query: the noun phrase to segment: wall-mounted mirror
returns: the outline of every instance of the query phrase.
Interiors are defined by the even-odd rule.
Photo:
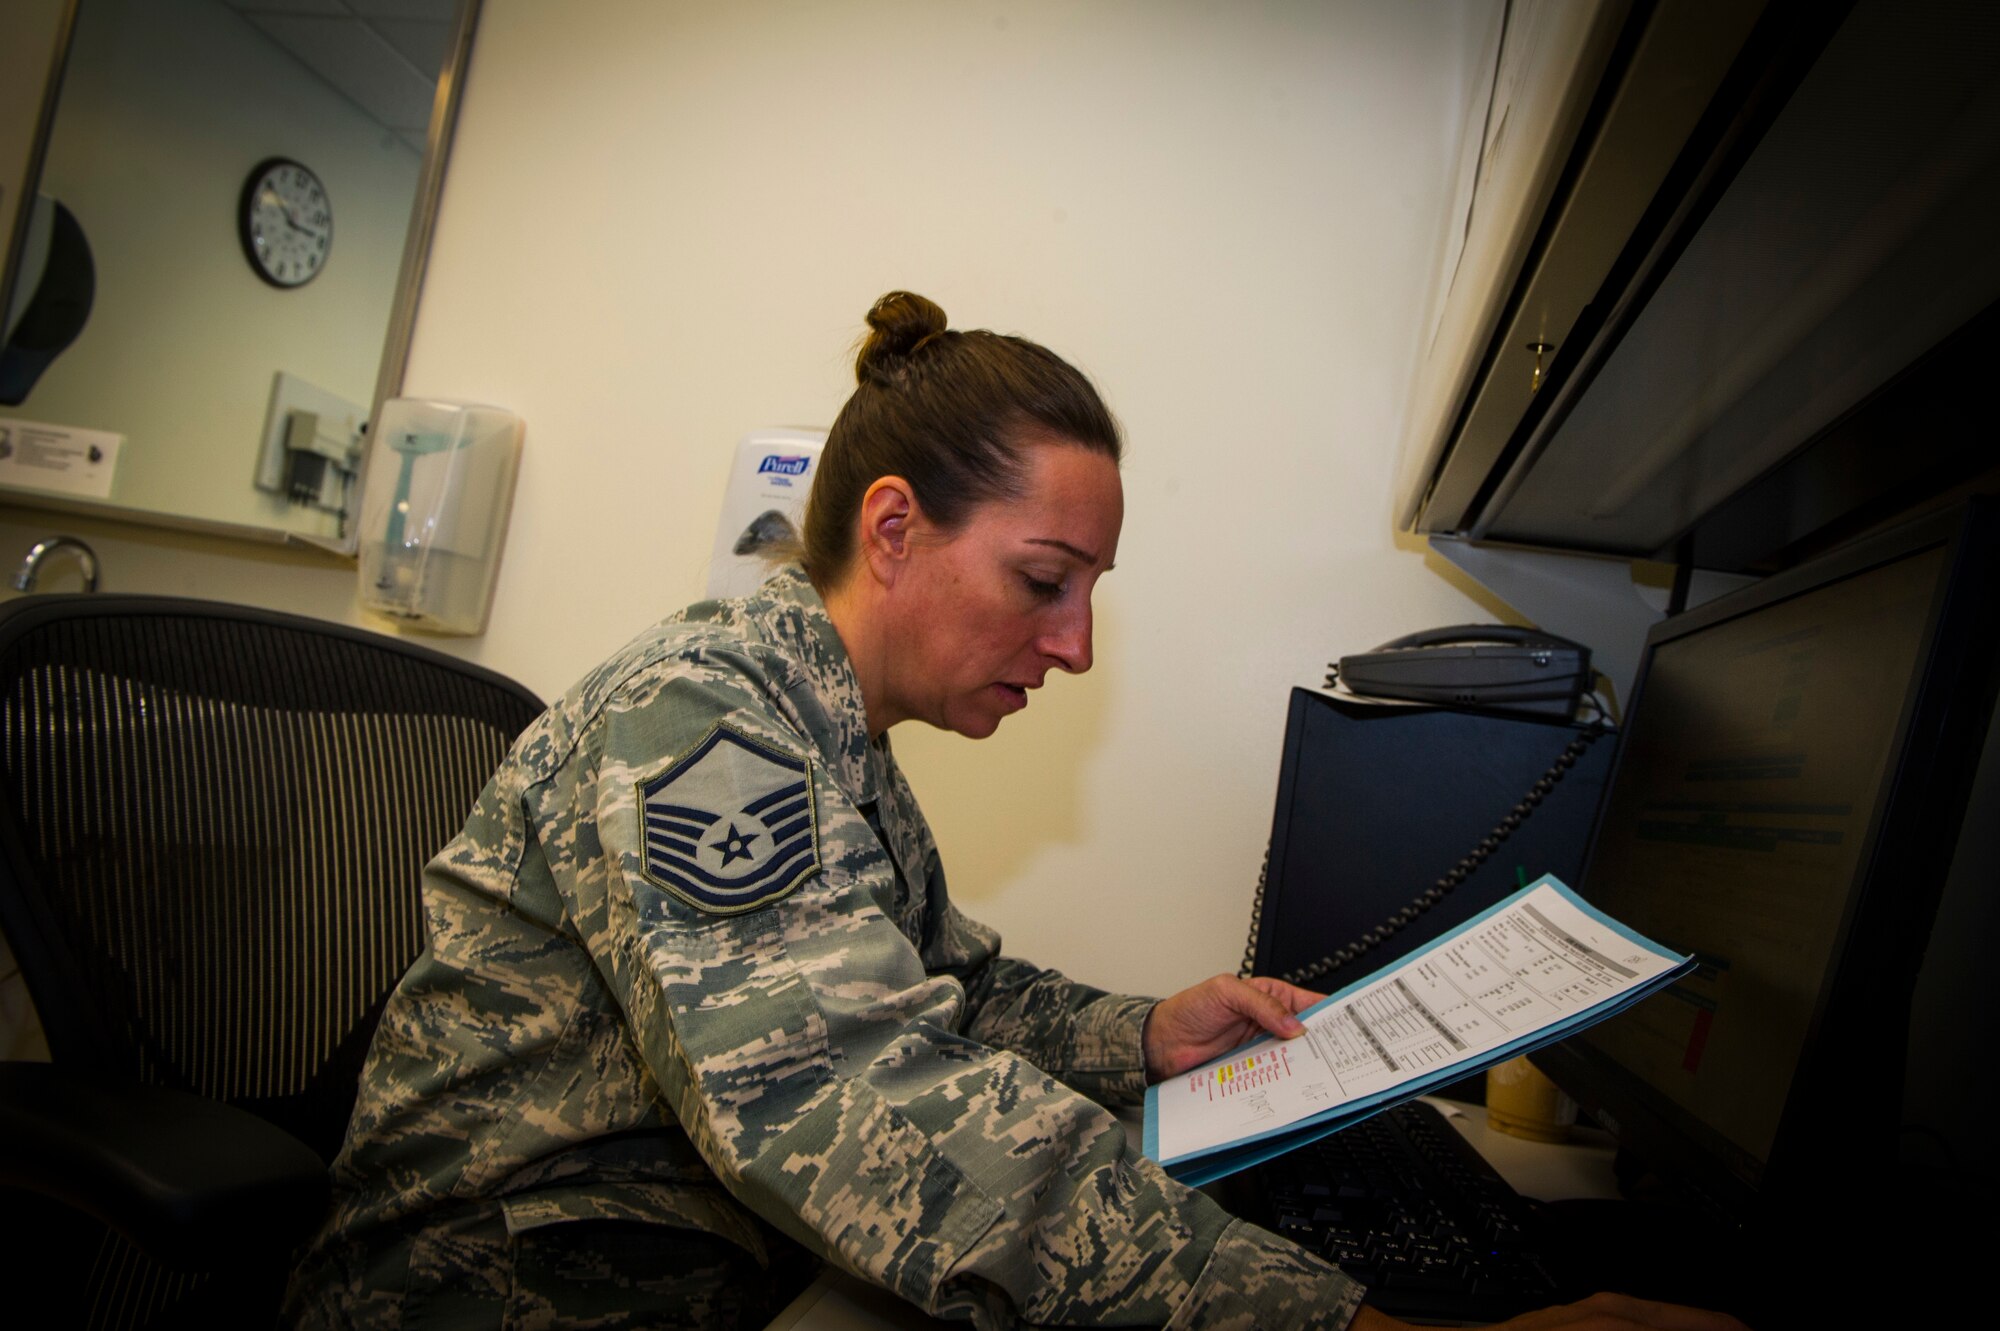
[[[71,0],[51,67],[54,86],[28,187],[0,200],[0,221],[14,221],[0,301],[18,335],[0,372],[0,501],[352,551],[364,425],[381,399],[397,392],[478,0]],[[70,344],[38,369],[17,356],[23,320],[49,313],[51,288],[76,286],[75,235],[87,249],[87,316]],[[10,20],[0,14],[0,46],[8,45]]]

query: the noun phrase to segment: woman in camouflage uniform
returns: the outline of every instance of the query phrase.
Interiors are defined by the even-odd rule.
[[[1291,1036],[1311,995],[1275,981],[1219,977],[1162,1002],[1109,995],[1001,955],[998,935],[956,911],[930,834],[884,733],[906,719],[985,737],[1053,671],[1090,668],[1092,586],[1112,562],[1122,517],[1117,428],[1087,379],[1047,350],[1018,338],[947,330],[942,310],[920,297],[892,292],[871,310],[854,393],[834,424],[820,463],[799,558],[748,599],[698,605],[650,629],[586,678],[523,735],[423,884],[431,944],[395,991],[376,1034],[335,1179],[336,1208],[294,1281],[288,1317],[305,1326],[761,1326],[826,1259],[928,1310],[983,1325],[1345,1326],[1361,1291],[1329,1264],[1230,1216],[1138,1156],[1106,1108],[1263,1030]]]

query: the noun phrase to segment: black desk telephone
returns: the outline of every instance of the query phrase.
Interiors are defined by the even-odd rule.
[[[1592,680],[1589,648],[1538,629],[1499,625],[1458,625],[1424,631],[1393,640],[1369,652],[1341,657],[1329,675],[1352,693],[1447,705],[1503,709],[1571,716]]]
[[[1538,629],[1499,625],[1457,625],[1418,632],[1388,642],[1370,652],[1344,656],[1330,668],[1326,687],[1339,683],[1355,694],[1458,707],[1573,716],[1593,679],[1589,648]],[[1341,967],[1387,940],[1471,876],[1531,815],[1607,727],[1600,704],[1596,721],[1575,733],[1551,764],[1493,828],[1445,873],[1374,927],[1331,954],[1279,977],[1293,983],[1305,983]],[[1270,855],[1268,849],[1255,892],[1248,944],[1239,974],[1251,974],[1262,920]]]

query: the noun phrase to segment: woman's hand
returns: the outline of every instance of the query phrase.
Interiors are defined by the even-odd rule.
[[[1747,1331],[1740,1321],[1726,1314],[1601,1292],[1576,1303],[1539,1310],[1494,1325],[1488,1331]],[[1350,1331],[1396,1331],[1409,1325],[1364,1305],[1350,1325]]]
[[[1324,996],[1269,977],[1242,978],[1219,975],[1156,1003],[1145,1024],[1143,1048],[1149,1082],[1157,1082],[1217,1057],[1264,1032],[1291,1039],[1305,1030],[1294,1015]]]

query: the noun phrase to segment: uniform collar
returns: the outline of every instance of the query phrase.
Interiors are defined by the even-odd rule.
[[[820,596],[801,568],[789,564],[775,573],[745,605],[765,634],[796,667],[796,678],[786,680],[786,691],[830,766],[835,781],[856,805],[873,805],[887,788],[888,740],[871,741],[867,730],[865,706],[859,682],[846,648]]]

